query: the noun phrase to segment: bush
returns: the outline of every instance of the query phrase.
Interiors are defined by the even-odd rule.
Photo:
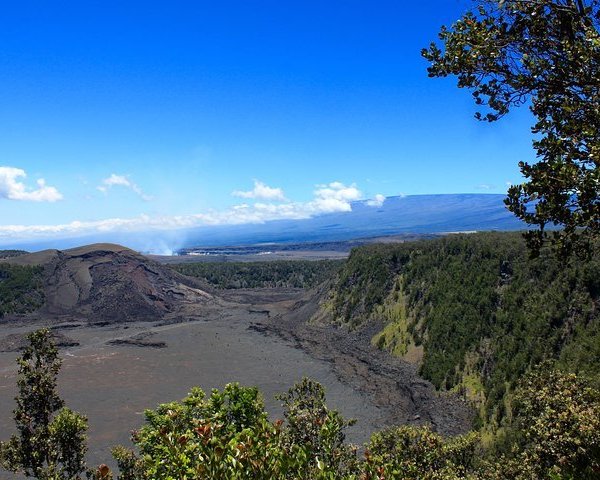
[[[456,479],[467,478],[468,473],[472,471],[475,448],[478,438],[476,434],[471,434],[448,441],[439,435],[433,432],[427,427],[400,426],[386,429],[373,435],[365,453],[365,461],[363,467],[366,479],[394,478],[422,480],[435,479]]]
[[[356,451],[344,443],[343,429],[350,423],[343,420],[337,412],[329,410],[324,403],[324,392],[320,385],[305,379],[283,396],[287,426],[281,420],[273,423],[268,420],[258,389],[251,387],[243,387],[235,383],[226,385],[222,392],[214,389],[208,398],[201,389],[195,387],[183,401],[163,404],[156,409],[146,411],[146,424],[131,437],[139,451],[139,455],[121,446],[112,451],[120,467],[123,480],[217,479],[338,478],[343,477]]]

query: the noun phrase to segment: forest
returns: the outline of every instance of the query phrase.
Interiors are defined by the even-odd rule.
[[[35,310],[43,305],[44,299],[42,279],[42,272],[43,268],[38,266],[20,266],[0,263],[0,318],[7,314],[18,314],[27,313]]]
[[[547,251],[531,259],[522,237],[515,233],[482,233],[465,235],[449,235],[438,240],[392,245],[372,245],[355,249],[333,282],[321,308],[329,313],[330,321],[357,329],[369,322],[380,322],[382,329],[372,340],[375,345],[419,364],[421,374],[441,390],[453,390],[476,402],[480,410],[480,422],[498,427],[511,413],[510,401],[517,381],[538,364],[547,360],[565,370],[584,376],[598,387],[600,381],[600,320],[597,307],[600,293],[600,264],[596,257],[564,261]]]
[[[246,262],[206,262],[184,263],[171,265],[175,270],[182,274],[199,278],[220,289],[259,288],[311,288],[323,282],[341,268],[343,261],[339,260],[318,260],[314,261],[302,260]]]

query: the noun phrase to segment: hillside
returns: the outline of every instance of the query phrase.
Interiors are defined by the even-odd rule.
[[[596,258],[588,261],[572,260],[567,265],[547,254],[536,260],[529,259],[521,237],[517,234],[486,233],[469,235],[454,235],[431,241],[391,245],[372,245],[355,249],[324,297],[314,320],[343,324],[358,330],[377,325],[378,333],[371,338],[374,344],[418,365],[422,375],[438,388],[462,392],[480,406],[480,418],[486,422],[501,420],[510,406],[511,393],[517,380],[534,365],[546,359],[556,362],[563,368],[591,377],[600,384],[600,319],[597,306],[600,293],[600,264]]]
[[[190,303],[206,303],[213,297],[204,290],[204,283],[184,276],[122,246],[109,244],[95,244],[63,251],[49,250],[7,258],[0,260],[0,296],[0,315],[32,313],[39,317],[86,319],[93,322],[109,322],[114,323],[137,320],[157,320],[168,314],[175,314],[181,306]]]
[[[503,202],[505,196],[496,194],[441,194],[437,195],[416,195],[387,197],[382,206],[374,207],[363,201],[352,202],[352,211],[318,215],[308,219],[271,221],[263,224],[213,227],[203,227],[190,230],[186,236],[186,245],[228,245],[242,243],[278,242],[310,242],[344,240],[366,237],[393,235],[405,233],[416,234],[453,232],[462,231],[519,230],[526,228],[525,224],[516,219],[506,208]]]

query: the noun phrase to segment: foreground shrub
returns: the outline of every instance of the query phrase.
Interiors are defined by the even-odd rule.
[[[453,479],[472,478],[467,476],[472,469],[476,444],[478,439],[477,435],[473,433],[447,441],[441,436],[431,431],[429,427],[421,427],[401,426],[386,429],[373,435],[365,453],[365,461],[363,465],[364,479],[371,479]]]
[[[600,391],[591,387],[585,379],[573,374],[547,370],[545,364],[535,372],[526,376],[516,396],[516,415],[515,428],[519,431],[522,438],[520,445],[515,446],[516,454],[514,459],[505,463],[506,467],[500,469],[501,478],[523,478],[600,479]]]
[[[350,444],[345,443],[345,429],[354,424],[354,420],[347,421],[336,411],[327,408],[324,389],[318,382],[305,378],[277,398],[283,401],[285,418],[287,422],[281,432],[281,447],[285,454],[287,466],[286,473],[291,478],[350,478],[358,472],[357,448]]]
[[[139,455],[122,447],[115,448],[112,453],[118,461],[122,480],[223,479],[331,478],[342,478],[356,462],[355,449],[344,443],[343,429],[349,424],[337,412],[329,410],[325,405],[323,387],[306,379],[282,396],[287,424],[279,421],[273,423],[268,420],[260,394],[256,388],[229,384],[220,392],[214,389],[208,398],[201,389],[195,387],[183,401],[163,404],[156,409],[146,411],[146,425],[132,435],[132,439],[139,451]],[[96,478],[104,478],[97,471]]]

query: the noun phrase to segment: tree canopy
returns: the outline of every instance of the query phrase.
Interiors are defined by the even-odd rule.
[[[526,237],[535,254],[549,237],[561,252],[589,251],[591,243],[600,235],[599,166],[600,160],[600,0],[476,0],[472,8],[450,27],[442,27],[439,35],[442,45],[433,43],[421,53],[430,63],[428,71],[430,77],[445,77],[454,74],[458,79],[458,87],[470,89],[476,104],[483,109],[475,114],[479,120],[493,122],[507,114],[513,107],[528,105],[535,118],[533,146],[537,157],[537,163],[518,162],[526,182],[510,187],[505,203],[517,217],[538,228],[529,232]],[[547,225],[562,227],[547,233]]]

